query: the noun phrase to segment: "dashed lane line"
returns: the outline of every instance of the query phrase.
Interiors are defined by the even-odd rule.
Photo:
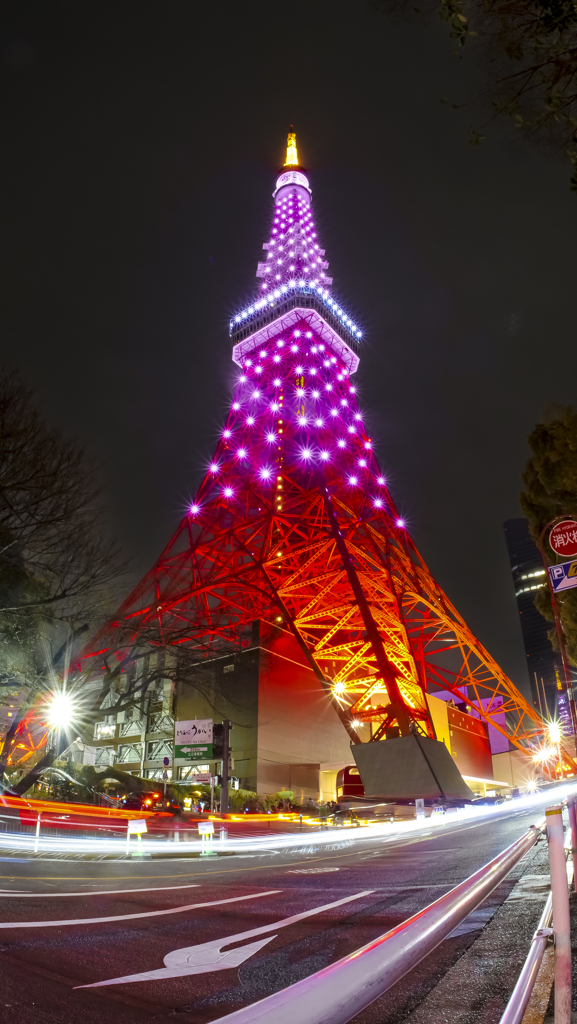
[[[76,892],[32,893],[28,891],[16,891],[0,890],[0,898],[13,896],[19,898],[50,898],[101,895],[111,895],[157,891],[167,891],[185,889],[193,887],[199,887],[202,883],[186,883],[188,884],[156,887],[123,889]]]
[[[265,892],[184,906],[163,910],[94,918],[47,921],[17,922],[0,922],[0,929],[38,928],[71,926],[107,923],[126,920],[162,916],[185,912],[197,909],[232,903],[259,898],[280,893],[283,890],[273,890]]]

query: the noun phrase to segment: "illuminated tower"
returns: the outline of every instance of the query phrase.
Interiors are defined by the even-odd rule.
[[[354,742],[410,735],[437,736],[433,695],[473,708],[474,713],[522,749],[538,737],[542,728],[538,713],[530,707],[469,629],[429,572],[396,509],[364,423],[356,382],[363,332],[331,290],[332,282],[315,225],[309,181],[298,161],[295,135],[289,134],[286,161],[276,182],[266,257],[257,267],[258,289],[253,302],[231,319],[232,358],[238,369],[230,407],[216,450],[190,509],[161,557],[84,654],[89,660],[96,651],[142,645],[170,648],[184,644],[200,660],[248,648],[255,620],[266,620],[293,634]]]

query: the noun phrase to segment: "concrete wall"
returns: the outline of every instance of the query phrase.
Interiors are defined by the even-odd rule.
[[[293,790],[298,802],[310,796],[317,800],[320,794],[320,763],[351,760],[349,737],[293,634],[261,621],[258,723],[258,791],[264,793],[277,792],[281,778],[284,787]]]
[[[293,791],[298,803],[310,796],[316,800],[320,795],[320,762],[351,762],[350,742],[347,733],[292,633],[262,621],[253,627],[253,647],[237,654],[211,660],[193,667],[186,682],[179,682],[176,694],[176,719],[211,718],[217,723],[227,717],[232,722],[231,743],[234,766],[232,774],[239,777],[241,786],[265,794],[285,789]]]
[[[211,718],[216,724],[228,718],[233,724],[231,735],[232,756],[234,764],[232,774],[240,778],[242,788],[256,789],[257,777],[257,744],[259,655],[258,646],[248,650],[199,664],[192,669],[187,682],[179,682],[176,697],[176,719]]]
[[[493,763],[494,777],[496,781],[505,783],[512,788],[526,789],[527,783],[536,778],[541,774],[537,766],[532,761],[530,757],[526,756],[518,749],[513,749],[509,751],[493,755]]]

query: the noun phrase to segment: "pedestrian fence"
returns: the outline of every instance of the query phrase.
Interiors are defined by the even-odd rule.
[[[519,1024],[523,1017],[537,978],[545,949],[553,934],[553,930],[550,926],[552,919],[552,893],[549,894],[537,928],[533,936],[529,952],[521,973],[501,1019],[499,1024]]]
[[[576,796],[570,795],[567,801],[569,824],[565,844],[563,840],[562,805],[550,808],[546,812],[551,880],[551,888],[537,928],[534,934],[526,961],[499,1024],[520,1024],[530,999],[539,971],[546,946],[552,940],[555,944],[555,1024],[571,1024],[572,993],[570,927],[566,855],[572,853],[569,873],[572,877],[574,887],[577,892],[577,873],[574,868],[577,857],[577,829]]]

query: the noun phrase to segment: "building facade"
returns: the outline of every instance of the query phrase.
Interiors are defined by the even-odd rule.
[[[547,584],[546,573],[540,553],[530,534],[528,521],[524,518],[507,520],[504,525],[505,536],[519,614],[533,704],[544,718],[552,719],[558,716],[563,722],[564,732],[572,731],[568,707],[562,684],[562,669],[561,658],[553,649],[548,633],[553,624],[546,621],[535,606],[535,597]]]
[[[221,762],[215,758],[201,765],[192,760],[173,766],[175,721],[212,720],[216,725],[227,718],[231,723],[232,775],[238,779],[239,787],[266,795],[290,789],[299,802],[320,797],[333,798],[337,770],[351,762],[350,739],[293,635],[281,627],[258,619],[253,625],[253,644],[235,654],[223,654],[195,665],[186,676],[174,685],[168,679],[160,681],[137,710],[106,715],[94,726],[93,746],[87,758],[100,767],[113,766],[142,777],[161,780],[165,771],[171,781],[187,781],[203,770],[217,776],[221,770]],[[115,693],[108,700],[109,707],[116,699]],[[165,767],[163,758],[168,757],[171,764]]]

